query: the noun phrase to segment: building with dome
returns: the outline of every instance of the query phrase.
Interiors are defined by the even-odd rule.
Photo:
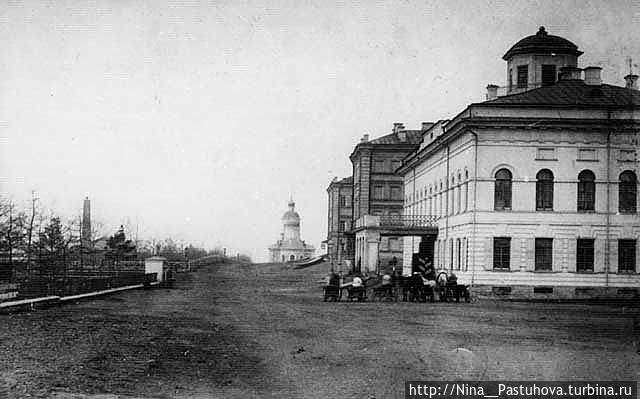
[[[485,101],[471,104],[456,115],[439,122],[423,134],[419,147],[405,158],[397,172],[403,176],[404,213],[402,223],[367,214],[356,220],[356,256],[362,258],[363,269],[374,271],[380,238],[391,234],[403,236],[403,273],[408,275],[415,270],[417,257],[433,261],[437,269],[456,274],[461,282],[472,285],[475,292],[509,297],[562,298],[640,296],[640,222],[638,189],[640,134],[640,93],[637,86],[638,75],[630,73],[621,86],[602,83],[599,66],[578,67],[578,60],[582,53],[575,44],[566,39],[548,34],[543,27],[536,33],[519,41],[502,56],[507,64],[506,86],[488,85]]]
[[[274,244],[269,247],[270,259],[271,262],[287,262],[312,257],[315,252],[315,248],[301,239],[300,234],[300,216],[295,210],[295,203],[291,199],[288,204],[288,211],[285,212],[282,217],[283,228],[280,239]]]

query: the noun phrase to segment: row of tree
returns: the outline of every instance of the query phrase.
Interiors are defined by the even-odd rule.
[[[6,280],[12,276],[19,265],[26,265],[28,269],[37,270],[51,264],[64,265],[65,269],[71,264],[95,264],[97,259],[109,262],[125,260],[140,260],[153,255],[160,255],[171,261],[184,261],[214,254],[226,255],[222,249],[208,250],[195,245],[176,241],[170,238],[163,239],[141,240],[127,238],[125,229],[122,225],[113,235],[105,236],[103,224],[95,223],[89,235],[93,238],[106,238],[106,244],[95,248],[92,240],[90,246],[82,242],[82,225],[80,217],[67,219],[56,215],[53,211],[44,209],[34,193],[27,207],[20,207],[11,198],[0,197],[0,280]]]

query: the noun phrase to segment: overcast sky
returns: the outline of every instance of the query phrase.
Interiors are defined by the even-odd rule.
[[[580,65],[602,65],[605,83],[623,85],[629,59],[640,62],[640,6],[634,1],[324,1],[105,1],[24,1],[1,1],[0,14],[0,191],[23,203],[34,189],[46,206],[65,216],[78,215],[85,195],[92,199],[93,217],[114,228],[127,220],[138,225],[141,238],[170,237],[211,247],[221,245],[265,261],[268,245],[279,238],[281,216],[292,194],[302,218],[302,237],[317,247],[326,236],[327,202],[326,188],[333,176],[346,177],[352,172],[348,156],[364,132],[374,137],[389,133],[393,122],[404,122],[407,128],[417,128],[420,122],[452,117],[471,102],[482,101],[487,83],[505,84],[505,63],[500,57],[516,42],[544,25],[549,33],[571,39],[584,53]]]

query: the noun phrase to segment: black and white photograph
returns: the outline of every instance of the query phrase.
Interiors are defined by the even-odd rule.
[[[640,373],[640,2],[631,0],[0,0],[0,398],[103,399],[334,399],[637,399]]]

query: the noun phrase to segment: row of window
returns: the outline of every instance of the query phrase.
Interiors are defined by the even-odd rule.
[[[557,81],[557,76],[556,65],[550,64],[542,64],[541,82],[542,86],[547,86],[552,85]],[[526,89],[530,83],[528,81],[529,69],[528,65],[518,65],[516,71],[516,87],[519,89]],[[509,90],[511,90],[513,86],[513,71],[514,70],[510,69],[508,79]]]
[[[535,246],[534,263],[536,271],[551,271],[553,263],[553,238],[535,238]],[[636,240],[630,239],[620,239],[618,242],[618,272],[636,272]],[[576,262],[576,271],[581,272],[593,272],[594,268],[594,239],[581,238],[577,239]],[[497,237],[493,239],[493,268],[497,270],[510,270],[511,242],[511,237]]]
[[[401,165],[401,161],[397,160],[393,160],[389,161],[385,160],[373,160],[373,173],[394,173]]]
[[[468,270],[469,258],[468,253],[468,242],[467,238],[455,238],[457,239],[450,238],[447,246],[447,240],[441,239],[435,241],[435,246],[434,250],[435,254],[435,264],[439,268],[447,268],[451,270]],[[448,259],[445,256],[448,247]],[[444,262],[448,260],[448,265]]]
[[[375,200],[389,200],[387,199],[396,200],[402,200],[403,198],[402,186],[398,185],[387,186],[382,184],[373,184],[372,198]]]
[[[469,178],[468,171],[465,171],[464,180],[462,180],[462,174],[458,172],[457,181],[455,176],[451,176],[451,185],[448,189],[441,181],[433,184],[423,190],[419,190],[415,195],[409,195],[409,202],[414,201],[408,211],[420,215],[426,214],[435,216],[436,218],[443,217],[447,211],[449,215],[460,213],[468,210],[469,194]],[[448,199],[449,203],[445,203]]]
[[[628,170],[620,173],[618,186],[619,196],[618,207],[620,213],[631,214],[637,213],[637,175],[632,171]],[[595,211],[596,192],[595,183],[595,174],[589,170],[584,170],[578,174],[577,193],[577,211],[582,212]],[[547,169],[541,169],[536,176],[536,211],[553,211],[554,179],[553,173]],[[507,169],[500,169],[495,173],[494,210],[512,210],[512,173]]]

